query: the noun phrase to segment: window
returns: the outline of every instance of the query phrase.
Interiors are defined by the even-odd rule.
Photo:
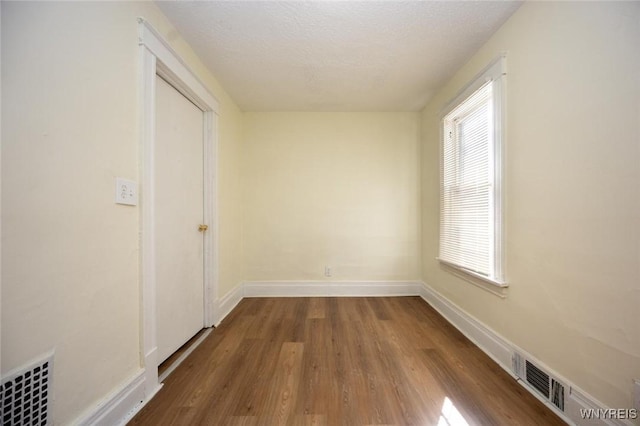
[[[504,57],[500,57],[477,78],[445,109],[442,124],[440,225],[440,261],[474,276],[504,287],[503,267],[502,220],[502,110],[503,82],[505,78],[504,67]]]

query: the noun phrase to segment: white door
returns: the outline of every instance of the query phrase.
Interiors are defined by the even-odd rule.
[[[174,88],[158,76],[156,82],[155,207],[156,267],[157,323],[158,363],[162,362],[204,327],[203,232],[199,232],[199,225],[203,223],[203,112]]]

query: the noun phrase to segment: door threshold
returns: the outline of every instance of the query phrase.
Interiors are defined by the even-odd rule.
[[[214,327],[206,328],[201,330],[182,346],[173,354],[158,366],[158,380],[161,384],[206,338],[214,329]]]

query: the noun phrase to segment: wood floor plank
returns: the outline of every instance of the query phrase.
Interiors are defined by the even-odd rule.
[[[304,349],[304,344],[296,342],[283,342],[276,369],[268,392],[267,407],[275,424],[286,425],[293,413],[298,395],[301,373],[302,360]]]
[[[310,414],[312,415],[308,415],[296,416],[296,417],[293,423],[296,425],[305,426],[330,426],[325,415]]]
[[[232,416],[226,418],[223,424],[225,426],[259,426],[258,418],[254,416]]]
[[[269,337],[270,329],[272,325],[276,312],[274,308],[276,303],[276,299],[269,298],[261,299],[253,299],[243,299],[243,301],[248,300],[254,301],[250,308],[253,319],[252,325],[247,332],[247,337],[252,338],[265,339]]]
[[[225,368],[217,368],[211,372],[208,378],[200,382],[187,392],[192,395],[183,403],[189,407],[196,408],[198,413],[190,424],[205,424],[215,412],[216,417],[224,418],[233,414],[233,410],[232,401],[228,400],[228,395],[236,394],[239,390],[242,383],[237,378],[236,372],[244,368],[244,366],[253,356],[259,343],[257,339],[243,339],[237,348],[232,358]]]
[[[305,330],[307,316],[309,307],[309,298],[298,298],[294,301],[297,302],[292,312],[294,313],[294,319],[293,334],[290,341],[293,342],[303,342]]]
[[[305,355],[303,358],[303,364],[299,399],[298,397],[296,412],[297,416],[320,415],[327,412],[328,408],[328,400],[331,396],[329,392],[330,386],[329,364],[328,363],[330,351],[329,324],[327,320],[323,318],[311,318],[306,321],[305,338]]]
[[[437,425],[449,416],[459,416],[469,425],[558,425],[565,424],[419,297],[409,297],[354,298],[244,298],[218,327],[185,360],[167,379],[163,388],[128,424],[136,425]]]
[[[359,416],[367,423],[374,424],[384,424],[392,422],[398,416],[394,409],[388,390],[387,375],[379,358],[376,349],[376,339],[371,339],[375,334],[367,330],[363,322],[359,321],[352,321],[348,326],[347,336],[350,341],[350,347],[352,347],[354,368],[358,370],[357,378],[359,379],[356,383],[357,389],[366,389],[366,392],[358,392],[360,406],[367,407]]]
[[[264,389],[266,389],[271,381],[273,373],[277,367],[278,358],[280,353],[280,346],[262,339],[260,348],[253,354],[252,363],[242,367],[243,371],[251,372],[251,374],[238,374],[237,380],[242,383],[240,389],[237,395],[236,394],[233,412],[234,416],[257,416],[261,414],[268,414],[266,404],[264,400]]]
[[[369,304],[375,313],[377,319],[382,320],[389,320],[389,313],[384,302],[383,298],[368,298],[367,300]]]
[[[309,307],[307,319],[324,319],[326,314],[325,315],[326,307],[326,298],[311,298],[309,302]]]
[[[382,335],[386,345],[388,345],[389,351],[395,354],[395,359],[398,370],[403,372],[403,378],[407,383],[408,387],[415,392],[414,397],[416,403],[422,410],[421,417],[426,417],[432,422],[436,422],[440,414],[440,406],[446,395],[445,391],[435,379],[432,373],[424,363],[421,358],[422,352],[414,348],[419,345],[412,345],[403,334],[400,330],[404,330],[404,328],[398,328],[396,324],[386,321],[381,323]]]
[[[438,382],[445,390],[446,394],[458,411],[462,413],[464,418],[471,419],[473,423],[478,425],[497,424],[498,422],[492,415],[485,410],[483,402],[479,395],[475,395],[470,387],[470,382],[463,373],[458,372],[454,365],[444,359],[441,352],[436,349],[428,349],[423,351],[425,355],[423,359],[431,372],[436,378]]]
[[[400,424],[418,424],[422,423],[431,424],[437,424],[437,417],[435,413],[434,407],[430,406],[425,398],[421,398],[418,389],[412,385],[409,371],[405,370],[405,365],[406,359],[403,359],[402,355],[395,351],[393,342],[388,335],[387,336],[382,329],[376,343],[376,348],[378,357],[382,363],[381,368],[385,371],[385,375],[388,381],[386,387],[388,389],[389,397],[394,403],[396,410],[395,421]],[[431,384],[425,383],[425,387]]]

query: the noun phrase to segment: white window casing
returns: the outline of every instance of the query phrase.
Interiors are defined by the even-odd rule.
[[[504,275],[503,210],[503,173],[504,95],[506,75],[506,57],[502,54],[472,80],[442,111],[441,130],[440,181],[440,238],[439,261],[474,277],[501,287],[507,287]]]

